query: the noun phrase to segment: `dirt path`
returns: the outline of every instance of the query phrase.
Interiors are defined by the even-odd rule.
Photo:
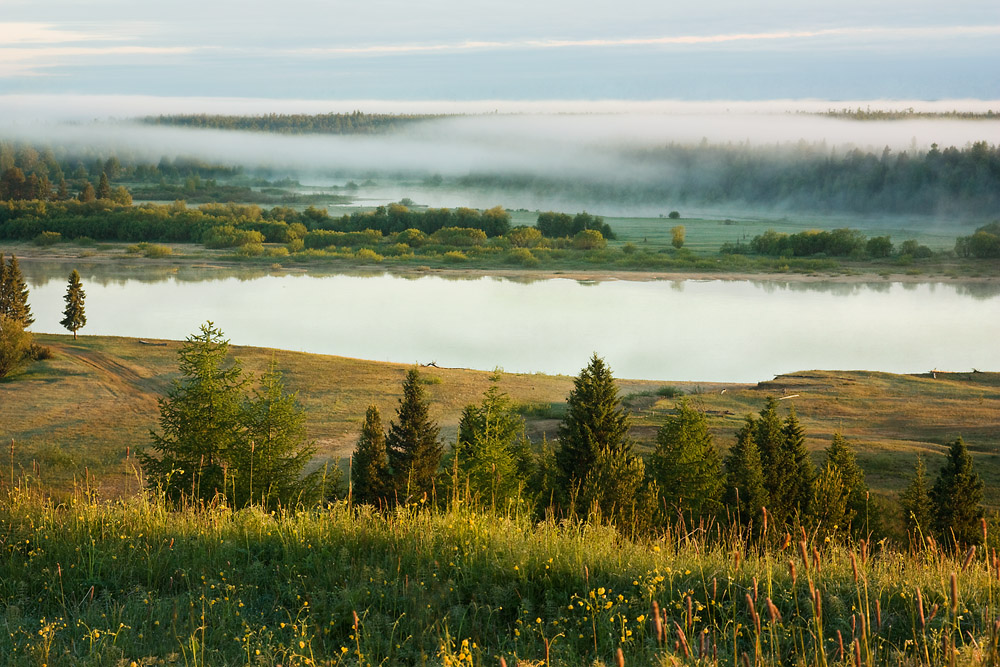
[[[49,346],[56,352],[96,372],[102,385],[115,397],[126,398],[143,403],[156,403],[157,396],[163,391],[164,383],[153,376],[144,376],[118,359],[103,353],[78,347],[68,343],[53,343]]]

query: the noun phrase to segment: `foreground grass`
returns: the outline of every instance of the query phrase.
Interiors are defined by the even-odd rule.
[[[0,505],[0,652],[6,665],[395,665],[399,664],[496,665],[502,656],[508,664],[613,664],[620,648],[626,665],[710,664],[948,664],[953,646],[962,665],[997,660],[994,597],[996,567],[977,551],[967,563],[934,550],[906,553],[854,545],[803,542],[780,552],[781,533],[759,543],[717,530],[672,533],[651,541],[632,541],[600,525],[533,521],[513,511],[502,516],[480,513],[459,504],[438,512],[410,507],[386,515],[345,504],[296,513],[217,509],[174,511],[142,495],[106,504],[81,489],[60,506],[44,500],[22,478]]]

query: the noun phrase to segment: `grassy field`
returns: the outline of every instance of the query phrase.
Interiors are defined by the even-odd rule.
[[[893,494],[905,486],[918,452],[925,455],[930,473],[934,475],[947,445],[960,435],[967,441],[988,486],[987,499],[994,504],[1000,485],[1000,373],[907,375],[867,372],[812,371],[786,375],[755,385],[733,385],[619,380],[620,391],[633,415],[632,433],[640,451],[650,451],[657,429],[674,407],[676,399],[665,396],[681,392],[707,414],[719,448],[728,449],[745,414],[758,412],[767,396],[776,396],[795,406],[807,432],[807,444],[818,460],[836,430],[854,442],[870,486],[878,493]],[[157,427],[157,399],[165,395],[177,373],[178,341],[159,341],[153,346],[132,338],[38,335],[37,340],[53,349],[54,356],[0,382],[0,439],[14,443],[14,469],[32,470],[36,466],[51,487],[67,489],[89,474],[111,494],[136,488],[135,476],[126,455],[149,444],[149,429]],[[367,405],[376,404],[386,420],[394,416],[403,376],[410,366],[269,349],[234,347],[233,352],[249,369],[260,373],[274,357],[307,412],[307,431],[318,447],[317,465],[347,459],[352,452]],[[536,374],[506,374],[500,386],[522,406],[529,435],[535,443],[554,438],[573,378]],[[432,404],[432,416],[440,422],[445,442],[453,443],[462,407],[478,400],[488,385],[488,372],[430,367],[421,369]]]
[[[218,507],[202,511],[170,509],[154,499],[136,497],[108,505],[79,492],[57,507],[41,499],[27,480],[0,500],[0,649],[3,665],[150,665],[262,666],[407,665],[480,666],[603,665],[984,665],[997,663],[996,562],[981,550],[951,557],[931,548],[913,554],[878,545],[801,541],[785,550],[780,531],[759,540],[719,530],[670,533],[654,540],[630,540],[603,526],[480,513],[462,504],[438,512],[404,507],[385,515],[339,503],[327,508],[288,514]]]

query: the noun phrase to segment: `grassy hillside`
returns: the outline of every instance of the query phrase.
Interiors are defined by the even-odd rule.
[[[620,380],[620,391],[634,416],[633,434],[642,450],[650,450],[658,426],[674,408],[676,394],[686,393],[695,406],[707,412],[719,446],[727,450],[745,414],[758,412],[767,396],[783,397],[782,405],[794,405],[807,431],[807,444],[817,457],[838,429],[855,445],[873,491],[890,494],[905,486],[917,453],[924,453],[932,476],[947,445],[961,434],[968,443],[987,486],[987,501],[997,498],[1000,487],[1000,373],[916,375],[839,371],[813,371],[785,375],[757,385],[700,384]],[[66,489],[89,474],[109,494],[134,489],[137,483],[127,455],[149,443],[149,429],[157,427],[157,399],[165,395],[177,372],[178,341],[141,341],[129,338],[41,335],[36,339],[53,349],[54,357],[0,382],[0,439],[14,444],[14,468],[39,470],[47,486]],[[375,403],[387,420],[394,416],[406,365],[256,348],[233,347],[233,352],[249,370],[264,371],[273,356],[307,412],[307,432],[319,447],[316,465],[350,456],[367,406]],[[538,374],[506,374],[500,386],[520,403],[533,441],[554,437],[573,378]],[[477,400],[488,385],[488,372],[430,367],[422,369],[432,405],[432,416],[440,422],[445,440],[453,443],[462,407]]]

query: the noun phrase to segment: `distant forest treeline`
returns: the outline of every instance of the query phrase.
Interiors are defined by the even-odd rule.
[[[924,119],[992,120],[1000,119],[1000,112],[992,110],[984,112],[974,112],[953,110],[944,112],[929,112],[917,111],[912,107],[899,110],[892,110],[872,109],[868,107],[864,109],[859,107],[855,109],[843,108],[838,110],[831,109],[821,114],[826,116],[856,120],[887,120]]]
[[[674,207],[684,204],[744,204],[756,207],[784,207],[792,210],[855,213],[971,216],[993,216],[1000,208],[1000,148],[982,141],[963,148],[940,148],[935,144],[927,152],[913,151],[894,152],[887,148],[879,154],[854,149],[842,154],[821,146],[802,143],[798,146],[696,145],[671,144],[663,147],[635,150],[626,155],[638,176],[630,179],[609,175],[606,179],[570,180],[548,175],[478,173],[459,178],[459,185],[504,190],[533,191],[536,195],[572,197],[584,201],[619,201],[633,204],[659,204]]]
[[[497,173],[484,166],[483,171],[456,178],[457,186],[531,194],[543,198],[676,208],[682,205],[723,205],[837,213],[896,214],[994,219],[1000,209],[1000,147],[979,141],[963,148],[932,146],[929,150],[894,152],[887,148],[878,154],[855,149],[843,153],[816,144],[765,146],[744,144],[714,145],[704,142],[699,145],[670,144],[662,147],[629,150],[622,154],[623,166],[597,165],[587,178],[567,177],[557,173]],[[240,202],[279,203],[282,193],[255,192],[247,187],[284,186],[285,182],[271,182],[246,175],[242,166],[213,164],[193,158],[161,158],[156,164],[123,154],[78,153],[0,141],[0,199],[62,199],[82,193],[89,182],[96,189],[103,173],[112,184],[129,183],[135,198],[199,200],[198,189],[215,188],[218,192],[201,192],[201,200],[230,196]],[[245,187],[239,191],[218,190],[234,181]],[[439,177],[427,182],[449,184]],[[183,185],[184,194],[169,184]]]
[[[216,129],[252,131],[288,134],[304,134],[309,133],[347,135],[360,134],[381,134],[393,132],[413,123],[443,117],[439,115],[399,114],[370,114],[357,111],[347,114],[333,113],[313,115],[305,114],[274,114],[251,116],[197,114],[148,116],[140,119],[144,124]]]

